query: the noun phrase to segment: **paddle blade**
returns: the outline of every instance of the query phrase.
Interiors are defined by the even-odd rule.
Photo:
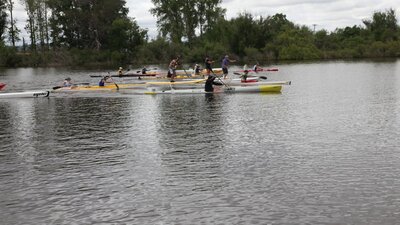
[[[259,76],[260,79],[266,80],[268,78],[265,76]]]
[[[56,90],[62,88],[62,86],[56,86],[51,89]]]

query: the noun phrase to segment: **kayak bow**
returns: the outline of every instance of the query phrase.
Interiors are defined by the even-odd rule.
[[[40,91],[27,91],[23,92],[7,93],[2,93],[0,94],[0,98],[32,98],[45,97],[49,97],[50,93],[50,91],[46,91],[42,90]]]

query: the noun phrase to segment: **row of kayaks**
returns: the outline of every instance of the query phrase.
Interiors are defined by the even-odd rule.
[[[91,85],[87,83],[69,86],[70,87],[54,87],[51,91],[47,90],[29,91],[13,93],[0,93],[0,98],[25,98],[29,97],[33,98],[44,97],[49,97],[50,93],[74,92],[99,91],[117,91],[122,94],[198,94],[211,93],[205,91],[204,84],[206,79],[194,79],[178,80],[172,83],[170,80],[160,81],[142,81],[130,83],[107,83],[103,86],[95,85]],[[215,87],[213,93],[280,93],[284,85],[291,85],[291,81],[260,81],[259,77],[255,76],[249,76],[245,82],[241,79],[225,79],[219,78],[214,81],[221,84]],[[0,90],[5,87],[0,82]]]
[[[262,85],[246,86],[233,86],[223,85],[219,87],[214,88],[214,92],[206,92],[203,87],[186,87],[188,86],[180,87],[167,87],[169,88],[155,86],[151,87],[140,88],[134,89],[119,89],[120,94],[148,94],[152,95],[159,94],[203,94],[210,93],[208,94],[219,93],[280,93],[282,89],[282,85],[278,84],[260,84]],[[49,97],[51,92],[47,90],[39,90],[35,91],[16,92],[4,93],[0,93],[0,99],[7,98],[30,98]],[[91,87],[86,89],[79,89],[82,90],[99,90],[95,87]],[[59,91],[52,91],[53,93],[57,93]]]
[[[128,71],[124,73],[120,74],[115,74],[99,75],[97,74],[89,76],[93,78],[109,76],[110,77],[117,77],[122,78],[127,77],[148,78],[153,78],[151,79],[158,78],[163,78],[167,77],[167,72],[163,72],[158,70],[147,70],[145,74],[139,71],[133,72]],[[180,78],[191,78],[199,76],[203,76],[207,75],[207,70],[205,69],[200,70],[198,74],[197,72],[197,75],[193,69],[189,69],[187,70],[176,70],[176,75]],[[218,75],[222,75],[222,68],[215,68],[214,70],[213,68],[213,73]]]
[[[90,75],[90,77],[102,77],[106,76],[123,78],[125,77],[148,78],[152,79],[157,78],[164,78],[167,76],[167,72],[162,72],[156,68],[151,70],[146,70],[146,72],[144,73],[140,71],[133,72],[129,71],[126,72],[121,74],[114,74],[100,75],[96,74],[94,75]],[[184,69],[180,69],[182,70],[176,70],[177,79],[178,78],[194,78],[197,76],[206,76],[209,72],[205,69],[201,69],[197,74],[194,69],[190,69],[186,70]],[[276,68],[260,68],[256,70],[258,71],[251,70],[247,70],[248,73],[259,73],[277,71],[279,70]],[[221,75],[224,73],[223,72],[222,68],[213,68],[213,73],[217,75]],[[242,70],[237,70],[239,71],[234,71],[234,73],[243,73],[246,71]]]
[[[180,89],[204,89],[204,84],[206,79],[195,79],[193,80],[184,80],[172,82],[170,81],[161,81],[141,82],[117,84],[113,83],[108,83],[104,86],[92,85],[79,85],[67,87],[56,87],[53,92],[68,92],[91,91],[103,91],[124,90],[128,89],[137,90],[150,89],[156,87],[164,87],[164,89],[169,89],[173,90]],[[289,81],[265,81],[259,82],[253,79],[249,78],[248,81],[244,82],[239,79],[225,80],[216,80],[215,82],[220,84],[220,86],[231,87],[240,87],[244,90],[248,89],[250,92],[254,92],[254,90],[259,90],[251,87],[264,86],[262,87],[271,86],[276,86],[289,85],[292,83]],[[275,91],[276,88],[270,89],[264,88],[257,92],[264,92]]]
[[[118,91],[123,94],[197,94],[211,93],[205,91],[204,84],[206,79],[196,79],[194,80],[189,80],[172,82],[168,81],[158,81],[122,84],[110,83],[104,86],[90,85],[76,86],[59,88],[53,91],[55,92],[100,91]],[[214,81],[221,84],[215,87],[213,93],[279,93],[284,85],[291,85],[291,81],[265,81],[259,82],[253,78],[249,78],[247,82],[244,82],[239,79],[223,80],[222,79]]]

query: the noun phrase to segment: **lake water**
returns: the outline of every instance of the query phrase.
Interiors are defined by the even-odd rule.
[[[2,224],[284,224],[397,224],[400,218],[400,60],[380,62],[331,62],[278,65],[279,72],[267,74],[269,80],[292,80],[292,86],[285,86],[281,94],[221,94],[212,96],[196,95],[161,95],[157,96],[123,95],[118,93],[98,94],[53,94],[51,98],[33,99],[0,99],[0,207]],[[26,69],[0,70],[0,81],[8,84],[7,91],[18,91],[36,89],[50,89],[68,76],[79,82],[94,82],[87,74],[96,72],[62,69]]]

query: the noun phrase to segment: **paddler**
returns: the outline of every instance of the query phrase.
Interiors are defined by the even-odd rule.
[[[247,79],[248,74],[249,72],[247,64],[245,64],[243,68],[244,72],[244,74],[242,76],[242,81],[244,81],[244,83]]]
[[[171,60],[171,61],[168,68],[169,68],[168,71],[167,77],[171,78],[170,82],[175,82],[174,79],[176,76],[176,69],[179,64],[179,56],[175,58]]]
[[[210,76],[211,72],[214,73],[212,69],[212,63],[214,63],[214,61],[213,61],[208,57],[210,56],[206,56],[205,61],[205,67],[207,72],[207,76]]]
[[[263,69],[259,67],[259,63],[258,63],[254,65],[252,70],[257,73],[259,73],[257,72]]]
[[[102,87],[106,84],[105,83],[106,77],[102,77],[100,81],[99,82],[99,86]]]
[[[123,74],[123,68],[121,67],[119,67],[118,74],[120,76],[124,75]]]
[[[148,70],[147,70],[146,66],[144,66],[141,72],[142,74],[146,74]]]
[[[63,81],[63,86],[66,87],[71,87],[72,85],[71,79],[72,78],[68,77],[64,79],[66,80]]]
[[[216,82],[215,83],[216,76],[214,75],[209,75],[205,83],[205,92],[213,92],[214,90],[214,89],[213,85],[221,86],[223,84]]]
[[[195,75],[200,75],[200,70],[201,72],[200,66],[197,64],[195,64],[194,69]]]
[[[223,72],[224,80],[227,77],[228,73],[228,67],[230,62],[236,62],[236,60],[230,60],[228,55],[225,55],[224,59],[222,61],[222,65],[221,65]]]

